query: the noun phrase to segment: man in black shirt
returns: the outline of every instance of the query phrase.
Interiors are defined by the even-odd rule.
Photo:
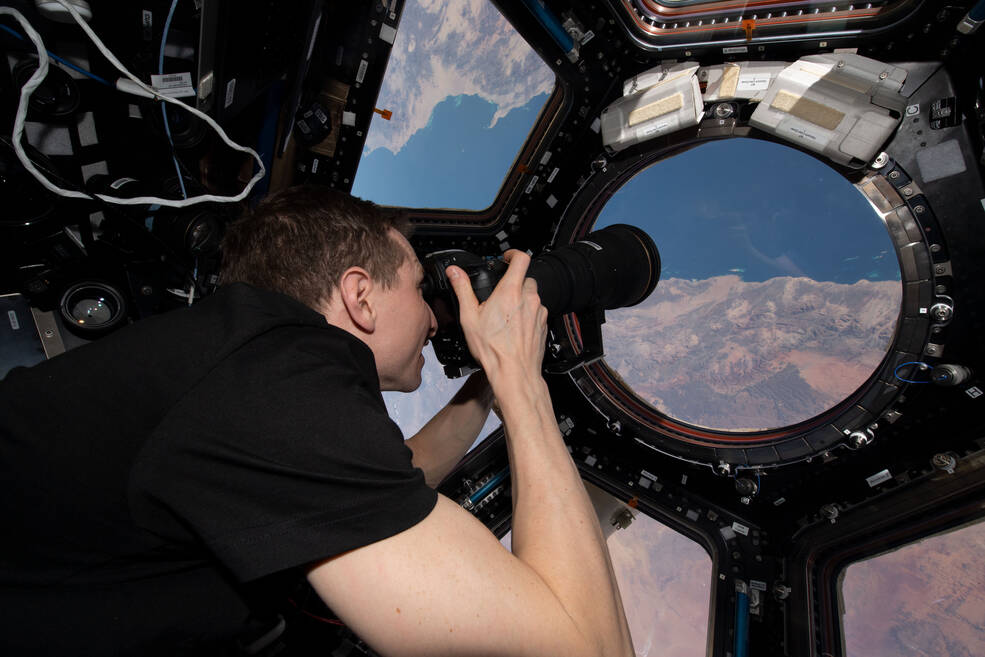
[[[252,590],[275,591],[296,574],[304,575],[324,601],[382,654],[627,655],[632,647],[601,532],[575,468],[560,438],[540,369],[547,322],[533,280],[525,280],[526,254],[509,252],[510,269],[488,302],[478,304],[461,269],[447,271],[462,306],[461,324],[501,408],[508,435],[514,486],[513,555],[470,515],[431,489],[465,452],[484,422],[493,398],[484,382],[472,380],[437,417],[406,443],[386,413],[379,390],[413,390],[421,384],[422,351],[436,324],[421,294],[423,271],[398,222],[367,203],[326,190],[307,188],[277,194],[231,228],[224,244],[223,288],[192,308],[149,319],[34,368],[14,371],[0,383],[0,502],[8,537],[0,546],[0,653],[14,655],[219,654],[250,617]]]

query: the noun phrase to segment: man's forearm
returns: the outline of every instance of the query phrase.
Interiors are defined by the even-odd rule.
[[[497,396],[506,426],[512,471],[514,511],[512,526],[512,545],[514,554],[540,575],[590,642],[597,642],[600,655],[632,655],[632,644],[604,538],[583,483],[559,433],[545,382],[539,378],[521,383],[500,386],[510,391]]]
[[[405,442],[413,450],[413,464],[423,470],[428,486],[435,487],[453,469],[476,439],[486,421],[492,404],[493,396],[484,374],[480,372],[470,376],[450,402],[444,407],[416,434]]]

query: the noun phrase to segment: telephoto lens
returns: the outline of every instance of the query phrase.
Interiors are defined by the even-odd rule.
[[[579,313],[591,309],[600,311],[636,305],[646,299],[656,287],[662,270],[656,245],[647,233],[634,226],[616,224],[588,234],[582,239],[532,259],[526,275],[536,281],[541,301],[551,318],[570,313]],[[475,368],[459,324],[459,305],[445,273],[447,266],[456,265],[464,270],[479,301],[487,299],[507,269],[507,264],[500,259],[489,259],[461,250],[446,250],[429,254],[422,259],[426,275],[424,293],[436,316],[439,329],[432,340],[438,359],[444,364],[447,376],[460,376]]]
[[[527,275],[537,281],[541,302],[551,315],[579,312],[588,308],[613,309],[636,305],[646,299],[655,288],[659,280],[661,269],[659,254],[656,245],[647,233],[636,227],[623,224],[615,224],[595,232],[572,244],[563,246],[532,260]]]

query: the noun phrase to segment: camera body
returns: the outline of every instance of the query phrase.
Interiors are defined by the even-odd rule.
[[[443,364],[446,375],[450,378],[456,378],[477,370],[479,366],[471,355],[459,322],[459,303],[445,272],[448,266],[455,265],[461,268],[467,275],[477,299],[481,303],[489,297],[508,267],[506,263],[500,259],[482,257],[463,250],[453,249],[430,253],[421,260],[425,271],[425,298],[434,312],[438,328],[431,342],[439,361]]]
[[[653,240],[639,228],[622,224],[617,224],[589,234],[575,243],[562,246],[532,259],[526,276],[537,281],[541,302],[548,310],[550,330],[544,368],[546,372],[565,372],[603,357],[600,326],[604,321],[604,310],[634,305],[644,300],[656,287],[660,273],[660,258]],[[438,327],[432,343],[447,376],[455,378],[476,370],[479,366],[472,357],[459,323],[459,304],[445,272],[447,266],[456,265],[466,273],[479,303],[486,301],[509,266],[500,258],[485,258],[463,250],[452,249],[430,253],[422,259],[425,275],[424,295],[436,316]]]

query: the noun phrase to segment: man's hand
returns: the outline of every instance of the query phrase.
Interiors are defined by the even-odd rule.
[[[449,266],[446,272],[460,305],[460,322],[471,352],[486,372],[495,390],[502,377],[539,378],[546,340],[547,311],[540,303],[535,280],[525,278],[530,261],[528,254],[515,250],[506,251],[504,258],[510,265],[490,297],[482,304],[477,301],[466,274],[457,266]]]

